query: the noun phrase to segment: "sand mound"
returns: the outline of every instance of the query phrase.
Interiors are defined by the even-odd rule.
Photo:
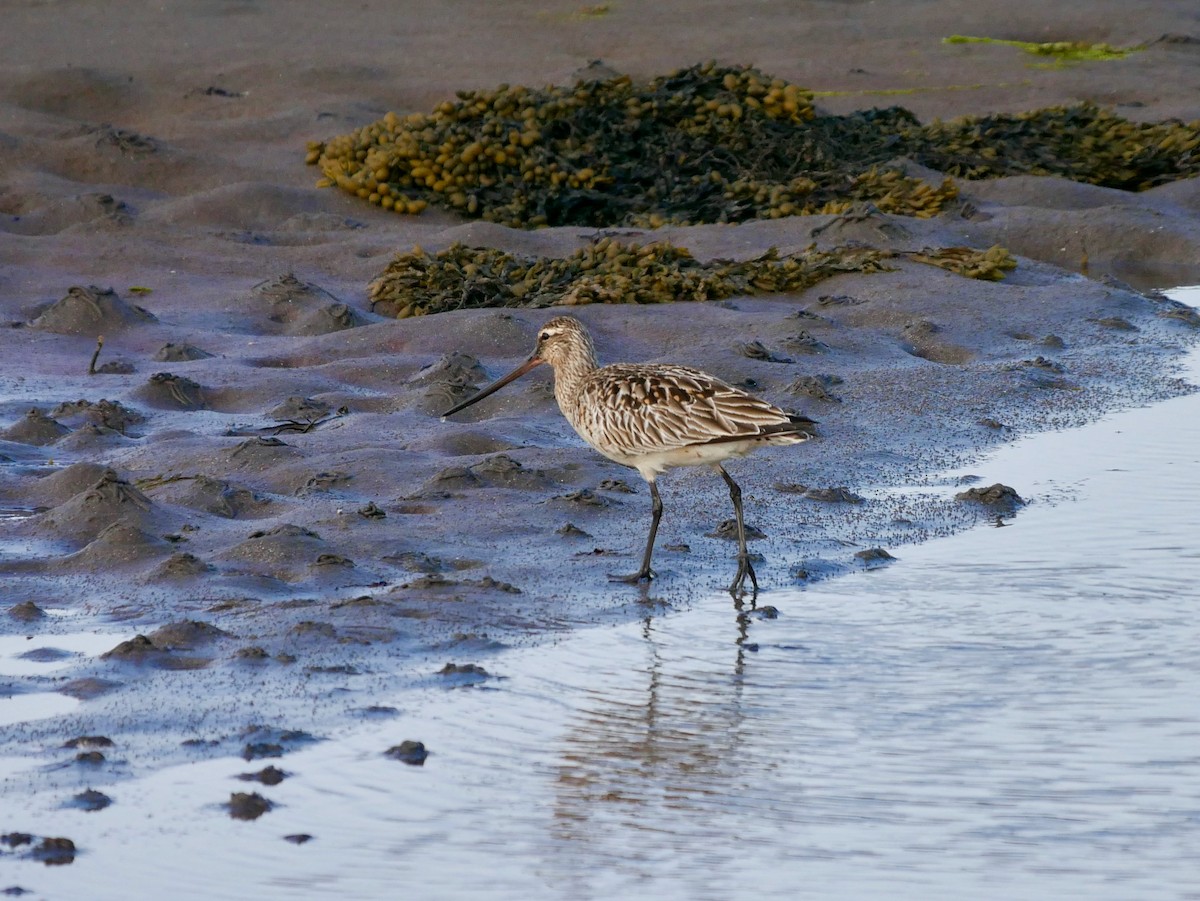
[[[300,279],[293,274],[289,273],[257,283],[248,292],[235,298],[226,307],[244,329],[253,333],[301,336],[312,336],[345,330],[366,324],[367,318],[320,286]]]
[[[228,519],[245,518],[267,515],[270,507],[270,501],[248,489],[221,479],[201,475],[196,477],[173,481],[154,488],[148,488],[155,496],[191,509]]]
[[[187,342],[179,343],[169,342],[157,351],[153,358],[157,362],[181,362],[209,358],[214,355]]]
[[[905,351],[917,357],[941,364],[960,365],[971,361],[975,355],[972,351],[938,338],[940,328],[929,320],[919,319],[906,324],[902,330],[901,345]]]
[[[299,211],[314,214],[322,212],[326,206],[324,199],[308,190],[282,187],[259,182],[239,182],[222,185],[161,204],[145,216],[148,222],[160,221],[170,223],[182,218],[201,226],[216,227],[226,229],[233,227],[269,231],[279,228]]]
[[[257,437],[244,440],[229,451],[227,455],[230,465],[239,469],[259,471],[276,466],[284,459],[303,455],[298,449],[276,437]]]
[[[408,384],[422,389],[415,406],[423,412],[437,415],[477,392],[480,386],[487,382],[487,374],[477,358],[469,354],[453,352],[444,355],[433,363],[423,368],[408,380]]]
[[[415,440],[408,445],[409,449],[446,457],[479,456],[513,450],[516,446],[512,442],[484,432],[463,430],[447,433],[440,433]]]
[[[14,191],[5,197],[5,207],[17,214],[0,219],[0,229],[15,234],[34,236],[56,235],[74,228],[91,226],[99,228],[128,225],[133,219],[132,211],[127,204],[104,192],[84,192],[63,197],[46,195],[36,191]]]
[[[316,306],[341,302],[334,295],[313,283],[303,281],[290,272],[258,283],[252,287],[247,301],[261,306],[266,305],[274,321],[286,322],[293,318],[296,310],[306,310]]]
[[[454,352],[440,356],[438,360],[422,368],[408,380],[411,385],[425,385],[438,383],[464,385],[478,385],[487,379],[486,371],[477,358],[469,354]]]
[[[127,74],[86,67],[70,67],[45,70],[28,77],[9,81],[3,93],[16,105],[36,113],[49,114],[69,119],[92,121],[118,118],[137,103],[141,90]]]
[[[24,418],[0,431],[0,437],[10,441],[38,446],[53,444],[65,435],[69,434],[71,430],[46,414],[41,410],[35,408],[28,411]]]
[[[187,650],[219,640],[231,637],[229,633],[207,622],[194,620],[187,620],[166,624],[146,636],[155,647],[165,650]]]
[[[366,324],[368,320],[361,314],[347,304],[338,302],[321,307],[307,314],[285,329],[286,334],[299,336],[320,335],[358,327]]]
[[[53,562],[57,565],[90,572],[95,569],[127,566],[169,554],[172,547],[170,543],[126,522],[115,522],[100,530],[94,539],[77,552]]]
[[[105,122],[97,124],[80,124],[75,136],[62,139],[55,143],[56,160],[55,171],[62,176],[79,183],[94,185],[123,185],[135,183],[142,187],[157,190],[175,190],[190,181],[202,182],[209,180],[201,171],[207,167],[203,160],[189,157],[157,137]]]
[[[471,474],[487,485],[491,486],[527,490],[547,488],[557,483],[542,469],[528,469],[519,462],[506,454],[501,453],[486,459],[469,467]]]
[[[155,569],[148,577],[153,581],[171,581],[192,579],[213,571],[214,567],[189,552],[180,552],[174,554]]]
[[[101,655],[101,659],[156,666],[168,669],[196,669],[205,667],[211,662],[211,658],[183,656],[175,652],[189,650],[229,637],[228,633],[210,624],[198,621],[184,621],[166,625],[148,635],[138,634],[133,638],[123,642]]]
[[[78,453],[92,451],[109,450],[120,447],[135,445],[136,441],[113,429],[88,423],[67,434],[55,443],[55,447],[65,452]]]
[[[418,498],[439,498],[461,496],[461,491],[491,487],[507,488],[526,491],[543,490],[557,485],[562,481],[540,469],[529,469],[505,453],[500,453],[469,466],[453,465],[442,469],[435,473],[413,497]]]
[[[300,423],[319,421],[330,413],[330,404],[323,401],[308,397],[292,396],[276,406],[268,414],[271,419],[282,422],[290,421]]]
[[[71,402],[64,402],[55,407],[51,414],[56,419],[74,427],[86,424],[96,425],[128,435],[129,426],[144,422],[145,418],[142,414],[116,401],[104,399],[95,402],[84,399]]]
[[[117,473],[110,468],[101,464],[86,462],[79,462],[58,470],[37,480],[29,489],[30,495],[40,503],[56,506],[79,494],[104,479],[119,479]]]
[[[43,514],[38,523],[39,530],[76,538],[96,536],[104,529],[117,523],[139,528],[153,528],[160,516],[147,496],[109,469],[93,485]]]
[[[237,562],[259,574],[274,577],[286,582],[296,582],[308,577],[310,565],[316,564],[322,556],[332,553],[329,546],[318,534],[308,529],[292,524],[284,524],[265,531],[252,533],[250,537],[225,551],[222,558]]]
[[[102,335],[137,325],[156,321],[156,317],[141,307],[124,302],[113,289],[90,286],[71,286],[66,296],[53,304],[29,323],[30,327],[61,334]]]
[[[208,408],[205,389],[196,382],[186,377],[167,372],[160,372],[152,375],[148,382],[135,392],[135,396],[143,402],[158,409],[179,410],[196,410]]]

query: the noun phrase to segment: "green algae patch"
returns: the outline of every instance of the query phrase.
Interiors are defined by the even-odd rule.
[[[1137,45],[1125,48],[1120,48],[1104,43],[1070,42],[1065,41],[1041,43],[983,37],[953,35],[943,39],[943,43],[950,44],[983,43],[1015,47],[1029,54],[1041,57],[1049,57],[1054,60],[1050,65],[1057,67],[1088,61],[1105,61],[1123,59],[1131,54],[1145,49],[1145,45]]]
[[[462,92],[426,113],[387,116],[352,133],[309,145],[306,161],[321,168],[320,186],[333,186],[386,209],[413,215],[433,203],[464,215],[510,226],[648,227],[735,222],[816,213],[843,213],[855,202],[869,202],[885,213],[929,218],[955,206],[957,190],[952,180],[931,183],[904,173],[902,157],[953,176],[971,179],[1016,174],[1047,174],[1133,191],[1200,174],[1200,122],[1134,123],[1089,104],[924,124],[903,107],[870,109],[843,116],[818,114],[810,91],[752,68],[708,63],[647,81],[618,76],[538,89],[504,85],[488,91]]]
[[[775,249],[749,261],[698,261],[684,248],[663,242],[640,245],[605,236],[564,258],[522,256],[493,248],[472,248],[458,243],[433,255],[419,247],[396,256],[367,289],[373,312],[403,318],[456,310],[495,307],[537,308],[602,303],[653,303],[717,300],[739,295],[799,292],[839,273],[888,271],[888,260],[903,256],[976,278],[999,279],[1017,264],[1009,252],[998,246],[983,252],[966,248],[945,248],[905,254],[858,245],[822,250],[811,247],[799,253],[782,257]]]
[[[927,85],[903,88],[869,88],[849,90],[828,90],[812,91],[813,99],[845,97],[879,96],[883,97],[912,96],[935,93],[961,92],[1000,88],[1028,88],[1032,83],[1027,80],[1019,82],[986,82],[958,84]]]

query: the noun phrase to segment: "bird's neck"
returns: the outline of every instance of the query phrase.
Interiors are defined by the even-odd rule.
[[[587,377],[599,367],[592,348],[583,348],[579,353],[574,353],[554,367],[555,371],[554,392],[560,409],[569,420],[573,421],[578,399]]]

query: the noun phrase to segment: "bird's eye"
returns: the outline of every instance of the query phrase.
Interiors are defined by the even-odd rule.
[[[550,336],[550,333],[545,331],[540,333],[538,338],[539,342],[543,342],[548,340]]]

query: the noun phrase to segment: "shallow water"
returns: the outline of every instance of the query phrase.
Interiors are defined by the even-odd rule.
[[[759,602],[779,608],[778,618],[736,612],[725,595],[670,613],[651,605],[644,623],[580,631],[553,645],[478,658],[495,676],[474,688],[416,690],[371,700],[398,712],[276,761],[219,760],[173,768],[106,788],[117,803],[100,814],[60,806],[88,777],[64,769],[59,791],[12,799],[6,827],[73,838],[84,852],[69,868],[10,861],[1,880],[59,897],[125,898],[136,885],[170,885],[175,898],[665,898],[998,898],[1173,899],[1200,896],[1200,706],[1195,698],[1200,679],[1200,394],[1114,415],[1083,429],[1034,436],[990,455],[969,472],[1013,486],[1032,503],[1004,525],[896,549],[897,563],[798,590],[770,592]],[[231,792],[257,789],[278,806],[255,822],[234,822],[221,805]],[[432,754],[422,768],[389,760],[381,752],[406,738],[424,740]],[[274,761],[292,776],[271,789],[232,778]],[[3,772],[16,783],[26,762],[8,761]],[[934,480],[948,492],[964,472]],[[1200,380],[1200,355],[1194,355],[1187,378]],[[296,832],[315,836],[303,845],[282,840]]]
[[[78,632],[73,633],[42,635],[27,635],[19,633],[10,635],[0,635],[0,676],[44,676],[72,665],[87,657],[98,655],[110,649],[121,640],[129,637],[128,633],[104,632]]]
[[[50,692],[34,692],[23,694],[18,694],[0,698],[0,727],[36,721],[66,714],[78,708],[80,702],[73,698]]]

